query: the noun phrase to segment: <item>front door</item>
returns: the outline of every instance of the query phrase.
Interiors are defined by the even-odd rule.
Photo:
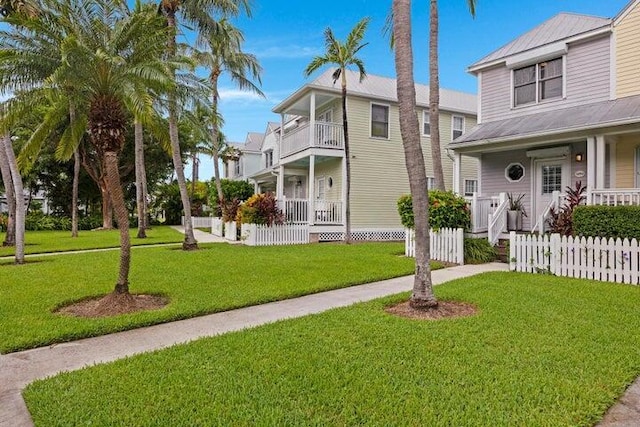
[[[533,210],[535,217],[531,219],[532,225],[536,223],[539,217],[549,205],[552,199],[552,195],[554,191],[564,192],[565,188],[569,185],[569,168],[568,161],[562,157],[555,159],[540,159],[535,161],[535,175],[536,173],[534,188],[534,205]]]

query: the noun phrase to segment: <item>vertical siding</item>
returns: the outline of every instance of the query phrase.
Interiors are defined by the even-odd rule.
[[[532,114],[542,112],[582,105],[594,102],[608,100],[610,96],[610,36],[606,36],[570,45],[566,58],[566,98],[515,108],[511,108],[511,72],[505,66],[493,68],[482,72],[481,97],[482,121],[487,122]]]
[[[616,78],[616,93],[617,97],[623,97],[640,94],[640,80],[638,77],[638,71],[640,68],[640,50],[638,46],[640,43],[640,6],[636,5],[618,24],[614,29],[616,44],[615,48],[617,73]]]
[[[352,176],[351,199],[352,223],[354,228],[373,227],[380,228],[401,226],[396,207],[397,200],[401,195],[410,193],[402,143],[400,133],[397,106],[390,104],[390,139],[370,138],[370,100],[350,96],[348,102]],[[440,118],[442,156],[446,188],[452,188],[453,163],[446,154],[446,147],[451,141],[451,114],[443,111]],[[430,138],[423,136],[421,140],[426,164],[427,176],[433,176],[431,159]],[[473,180],[477,175],[477,169],[472,168],[477,163],[472,159],[468,159],[467,164],[471,167],[463,174]],[[465,116],[466,130],[475,125],[475,117]]]
[[[638,146],[640,146],[640,135],[624,135],[619,137],[616,146],[616,188],[635,188],[635,151]]]

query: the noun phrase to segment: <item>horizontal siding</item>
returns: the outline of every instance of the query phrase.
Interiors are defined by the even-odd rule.
[[[397,106],[390,105],[390,139],[370,138],[370,100],[350,96],[348,104],[352,175],[351,196],[352,227],[356,228],[375,227],[401,227],[396,207],[397,200],[401,195],[410,193],[404,156],[404,151],[400,134]],[[443,112],[440,119],[441,133],[441,146],[446,188],[452,188],[453,163],[446,154],[446,147],[451,141],[451,113]],[[433,176],[431,159],[430,138],[422,137],[422,145],[428,176]],[[471,167],[465,172],[473,180],[477,174],[477,169],[472,169],[476,162],[472,159],[467,159],[467,164]],[[468,115],[465,119],[467,130],[475,125],[475,118]]]
[[[511,71],[504,66],[491,69],[482,72],[481,97],[481,109],[483,122],[505,119],[582,105],[594,102],[608,100],[610,96],[610,38],[606,36],[580,43],[570,45],[566,59],[566,98],[532,105],[515,108],[511,108]]]
[[[617,97],[624,97],[640,94],[640,80],[638,77],[638,70],[640,70],[640,50],[638,46],[640,43],[640,6],[636,5],[614,29],[616,40],[616,65],[617,69],[616,84],[616,91]]]
[[[635,149],[640,146],[640,135],[625,135],[619,137],[616,146],[616,188],[635,188]]]
[[[336,158],[325,161],[316,163],[315,168],[315,179],[325,177],[325,187],[326,191],[325,200],[342,200],[342,158]],[[328,180],[330,177],[332,180],[332,185],[329,189]]]

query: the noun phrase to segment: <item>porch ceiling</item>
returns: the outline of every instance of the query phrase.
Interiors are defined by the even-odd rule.
[[[311,157],[307,156],[302,158],[286,164],[286,172],[290,167],[297,168],[301,168],[308,169],[310,162],[310,158]],[[315,158],[315,165],[326,162],[332,160],[339,159],[342,157],[326,156],[318,156],[318,154]]]
[[[294,101],[282,111],[282,113],[302,116],[309,117],[311,106],[311,92],[309,91],[304,94],[299,98]],[[316,97],[316,107],[319,107],[337,98],[336,94],[326,93],[316,91],[315,95]]]

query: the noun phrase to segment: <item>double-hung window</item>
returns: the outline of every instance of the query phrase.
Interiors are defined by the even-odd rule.
[[[375,104],[371,104],[371,126],[370,131],[371,133],[371,137],[380,138],[389,138],[389,106],[385,105]]]
[[[265,151],[265,167],[268,168],[273,166],[273,150],[269,150]]]
[[[234,168],[235,176],[237,177],[241,175],[241,168],[240,159],[236,159],[234,163]]]
[[[423,125],[422,134],[425,136],[430,136],[430,112],[427,110],[423,110]]]
[[[466,179],[464,181],[464,195],[467,196],[471,196],[478,191],[478,180]]]
[[[463,116],[454,116],[456,115],[452,116],[452,140],[454,140],[459,137],[464,133],[465,119]]]
[[[563,96],[563,58],[558,58],[551,60],[542,62],[525,67],[513,70],[513,86],[514,106],[518,106],[535,103],[550,99],[559,98]]]

